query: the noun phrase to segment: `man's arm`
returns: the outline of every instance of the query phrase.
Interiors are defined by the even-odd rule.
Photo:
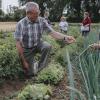
[[[18,51],[18,52],[22,58],[24,58],[23,55],[23,49],[21,45],[20,41],[16,41],[16,47]]]
[[[21,32],[22,28],[21,27],[21,23],[19,21],[16,26],[16,29],[14,33],[14,37],[16,41],[16,47],[22,62],[24,69],[28,70],[29,66],[27,62],[24,57],[23,52],[23,48],[20,41],[21,39],[21,35],[22,37]]]
[[[45,20],[44,21],[44,31],[46,29],[48,32],[48,34],[49,32],[51,36],[56,39],[63,40],[67,43],[69,44],[75,42],[75,38],[71,36],[68,36],[58,32],[54,31],[52,27],[51,28]]]
[[[62,34],[58,32],[54,32],[56,31],[52,32],[51,33],[50,35],[54,38],[59,40],[63,40],[67,43],[69,44],[75,42],[75,38],[73,36],[69,36]]]
[[[29,69],[29,65],[26,60],[23,54],[23,48],[20,41],[16,41],[16,47],[18,51],[18,52],[23,64],[23,66],[27,71]]]

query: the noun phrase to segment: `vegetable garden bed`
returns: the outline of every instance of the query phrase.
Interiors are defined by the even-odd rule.
[[[21,64],[15,46],[15,41],[14,41],[12,33],[7,33],[9,34],[5,36],[5,39],[1,34],[0,41],[0,90],[0,100],[15,100],[19,98],[25,98],[22,100],[27,100],[25,95],[27,95],[27,98],[32,98],[28,100],[37,100],[37,99],[41,100],[46,96],[48,95],[51,97],[47,99],[50,100],[99,100],[100,90],[100,84],[99,80],[100,72],[100,58],[99,53],[100,51],[93,50],[89,47],[88,47],[90,44],[98,41],[98,26],[92,26],[92,30],[87,38],[82,37],[79,28],[80,27],[76,25],[72,25],[68,30],[68,34],[73,35],[76,39],[76,43],[70,44],[72,45],[67,45],[62,48],[61,49],[62,41],[57,41],[51,38],[50,36],[46,35],[43,36],[44,40],[48,41],[53,47],[51,54],[49,66],[42,70],[35,79],[36,80],[30,79],[24,79],[23,76],[23,72],[21,68]],[[39,99],[40,97],[39,93],[36,94],[36,99],[33,99],[33,96],[28,94],[28,92],[33,93],[33,91],[28,88],[24,88],[28,86],[29,87],[31,87],[38,86],[42,88],[42,86],[44,87],[48,85],[50,85],[50,91],[53,91],[51,92],[46,92],[49,90],[47,88],[46,91],[45,93],[43,93],[42,99]],[[27,93],[23,94],[24,89],[28,91]],[[57,24],[53,27],[57,30]],[[42,83],[44,85],[34,85],[36,84],[40,84]],[[17,95],[22,94],[19,96]],[[35,87],[34,90],[35,92]]]

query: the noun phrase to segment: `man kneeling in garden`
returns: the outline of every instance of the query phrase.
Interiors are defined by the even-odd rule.
[[[26,75],[31,76],[35,75],[39,71],[44,67],[46,66],[47,60],[48,57],[50,52],[51,46],[49,43],[43,41],[42,38],[42,34],[44,30],[48,30],[46,31],[53,37],[57,39],[64,40],[65,40],[65,42],[69,43],[69,44],[74,42],[76,40],[71,36],[67,36],[62,34],[58,32],[55,32],[47,22],[44,18],[40,17],[39,16],[40,12],[38,4],[33,2],[28,2],[26,5],[26,17],[21,20],[17,23],[16,30],[14,34],[14,36],[16,40],[16,46],[18,50],[18,52],[22,61],[23,65],[23,68]],[[34,60],[34,56],[37,52],[38,51],[39,51],[41,55],[40,60],[37,64]]]

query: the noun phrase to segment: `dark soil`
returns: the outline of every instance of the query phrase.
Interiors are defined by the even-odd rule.
[[[0,100],[4,100],[4,98],[8,97],[20,90],[24,87],[25,83],[25,81],[13,80],[5,80],[7,81],[3,82],[4,83],[0,85]]]
[[[5,97],[13,97],[11,96],[15,95],[15,97],[18,92],[19,91],[24,88],[27,84],[28,83],[30,82],[31,84],[31,82],[34,83],[34,77],[33,79],[29,79],[19,80],[20,79],[12,80],[8,80],[4,81],[1,85],[0,83],[0,100],[8,100],[10,99],[5,99]],[[51,98],[51,100],[70,100],[69,96],[70,94],[69,95],[70,91],[66,88],[68,87],[65,87],[69,85],[67,74],[66,76],[66,73],[63,79],[64,80],[62,80],[56,85],[51,87],[53,87],[53,92]],[[81,83],[78,77],[80,77],[76,75],[76,74],[74,75],[78,78],[75,78],[76,84],[76,88],[81,91],[82,91]],[[77,99],[76,99],[74,100],[79,100]],[[13,100],[15,100],[14,98]]]
[[[18,80],[11,80],[13,81],[9,80],[5,81],[0,87],[0,100],[4,100],[5,97],[9,97],[13,94],[17,92],[22,89],[24,89],[22,88],[26,85],[26,81],[28,80],[21,81],[17,79]],[[67,80],[66,75],[65,75],[63,80],[61,82],[60,81],[58,85],[57,83],[57,85],[53,87],[53,94],[51,100],[69,100],[69,94],[67,88],[66,90]]]
[[[67,76],[65,74],[64,78],[58,85],[54,86],[53,90],[53,94],[51,100],[70,100],[69,97],[69,90],[65,87],[68,85]]]

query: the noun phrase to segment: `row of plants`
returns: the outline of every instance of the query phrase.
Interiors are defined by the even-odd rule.
[[[17,100],[27,100],[27,98],[31,98],[31,100],[36,100],[40,98],[38,97],[42,97],[42,99],[41,100],[45,98],[46,95],[48,97],[52,95],[50,94],[49,96],[47,92],[42,92],[41,96],[39,96],[40,91],[38,90],[35,91],[33,88],[35,86],[33,85],[37,86],[37,89],[40,89],[45,84],[47,84],[46,87],[49,84],[54,85],[58,84],[63,78],[66,67],[64,68],[61,66],[67,66],[67,70],[69,74],[68,76],[71,78],[68,78],[72,80],[70,82],[71,86],[69,87],[74,88],[74,76],[73,67],[71,67],[71,64],[70,59],[72,62],[74,58],[75,59],[79,56],[79,52],[81,52],[85,46],[85,48],[87,47],[83,44],[86,44],[84,37],[82,37],[79,31],[79,28],[75,26],[76,27],[71,27],[71,31],[69,31],[69,34],[74,36],[76,38],[76,42],[70,45],[64,45],[63,41],[57,41],[50,37],[51,36],[45,35],[43,36],[44,40],[50,42],[52,46],[51,57],[52,61],[50,62],[53,64],[49,64],[49,66],[44,69],[40,72],[36,78],[35,83],[37,83],[37,85],[36,85],[32,83],[31,85],[29,82],[28,86],[25,86],[25,88],[18,92],[17,98],[22,98]],[[14,79],[17,75],[21,75],[18,73],[22,72],[21,65],[18,54],[17,53],[15,46],[15,40],[14,42],[13,37],[11,33],[10,37],[6,37],[5,39],[1,39],[0,46],[1,57],[0,58],[0,62],[3,62],[1,63],[0,64],[0,71],[1,69],[0,77],[10,77],[10,79],[13,75]],[[73,96],[74,93],[72,93],[73,88],[70,93],[71,93],[71,98],[75,98]],[[34,90],[37,95],[35,96],[33,96],[33,90]],[[67,48],[69,55],[66,53],[65,48]],[[41,84],[39,88],[38,87],[40,83],[44,84],[42,86]],[[83,93],[81,93],[77,95],[81,95],[80,94],[84,97],[82,94]],[[70,58],[68,58],[69,56],[70,55]],[[82,76],[81,74],[78,75]],[[66,54],[67,56],[67,58],[66,58]],[[66,59],[68,60],[66,62]],[[88,42],[88,37],[87,40]],[[77,60],[76,63],[78,62]],[[70,99],[73,100],[75,99]],[[78,70],[77,72],[79,72]],[[31,86],[31,90],[30,88]],[[30,95],[31,93],[32,95]],[[54,63],[55,62],[57,63]]]
[[[17,51],[15,47],[14,39],[13,38],[12,33],[8,33],[8,35],[4,38],[2,39],[1,37],[0,42],[0,76],[1,80],[4,79],[10,79],[8,78],[12,79],[16,77],[16,74],[17,76],[19,72],[22,71],[21,67],[21,63],[18,56]]]
[[[69,80],[69,86],[66,87],[70,90],[70,100],[75,100],[77,98],[79,100],[99,100],[100,98],[100,84],[99,80],[100,74],[100,50],[91,48],[91,44],[96,42],[99,41],[99,36],[97,28],[96,28],[94,29],[93,29],[91,33],[90,32],[89,36],[85,38],[83,44],[83,48],[82,52],[78,54],[79,55],[75,57],[77,58],[72,59],[70,58],[69,53],[70,52],[67,48],[66,46],[66,61],[68,64],[68,68],[67,66],[69,77],[70,77]],[[81,83],[80,84],[77,88],[77,82]]]
[[[19,99],[17,100],[27,100],[27,98],[31,98],[33,100],[41,98],[43,98],[41,99],[49,97],[50,94],[51,97],[51,92],[49,94],[49,91],[48,86],[44,84],[51,84],[53,85],[58,84],[59,81],[63,79],[64,71],[63,67],[60,65],[62,64],[60,64],[56,62],[56,63],[51,64],[40,72],[36,78],[35,83],[38,83],[36,84],[32,84],[28,83],[28,87],[27,84],[24,89],[21,90],[23,91],[19,91],[17,95],[15,97]],[[15,41],[14,41],[12,33],[9,33],[10,35],[0,39],[0,79],[1,79],[0,81],[8,79],[16,79],[17,76],[21,77],[22,73],[23,73],[21,64],[18,53],[17,52],[15,45]],[[44,39],[47,39],[49,43],[53,43],[54,47],[53,45],[53,51],[52,49],[51,55],[55,55],[55,53],[60,46],[59,47],[59,43],[58,45],[55,40],[48,36],[43,36],[47,38]],[[6,99],[8,100],[10,99],[13,98],[13,96],[8,98]],[[40,93],[41,91],[41,95],[39,95]],[[35,95],[34,93],[35,93],[37,94]],[[42,86],[41,84],[42,82]],[[33,92],[31,91],[35,91]],[[51,88],[50,90],[51,91]],[[26,92],[27,91],[29,92]]]
[[[57,53],[60,49],[60,45],[51,37],[49,35],[45,35],[44,34],[43,39],[48,42],[52,45],[52,48],[50,58],[51,59],[49,65],[45,68],[39,72],[35,80],[35,83],[37,84],[33,84],[33,82],[30,86],[29,85],[25,87],[25,89],[23,89],[23,90],[19,92],[18,96],[15,98],[18,98],[18,100],[22,100],[22,98],[24,98],[23,100],[27,100],[27,98],[31,98],[31,100],[49,100],[50,98],[51,95],[52,97],[52,91],[53,87],[51,86],[56,85],[63,79],[65,73],[64,70],[64,69],[61,64],[57,61],[56,62],[55,57]],[[29,92],[27,92],[26,94],[26,89],[27,87],[27,91],[31,91]],[[29,87],[35,87],[36,88],[32,88]],[[48,88],[49,85],[49,90]]]

